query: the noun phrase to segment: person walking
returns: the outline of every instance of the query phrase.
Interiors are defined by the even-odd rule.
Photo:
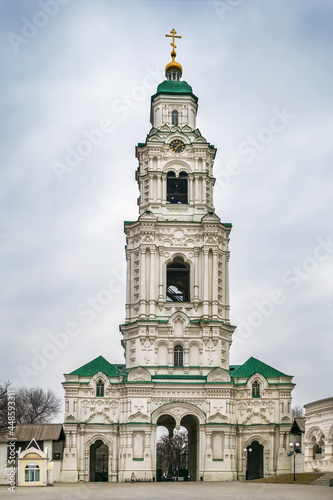
[[[134,473],[134,471],[131,475],[131,483],[134,483],[136,479],[136,477]]]

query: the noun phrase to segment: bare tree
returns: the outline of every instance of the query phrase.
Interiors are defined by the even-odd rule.
[[[298,417],[304,417],[304,409],[301,405],[297,405],[297,406],[291,408],[291,412],[292,420],[293,420]]]
[[[14,394],[15,408],[15,424],[48,423],[52,421],[59,413],[61,409],[61,400],[57,396],[55,392],[49,389],[45,390],[39,387],[35,387],[31,388],[20,388],[16,390]],[[0,432],[4,433],[8,427],[8,389],[11,383],[7,382],[0,386]]]
[[[49,423],[57,416],[61,408],[61,401],[57,396],[55,392],[49,389],[46,391],[39,387],[34,387],[32,388],[21,388],[16,391],[16,423],[20,424],[27,423]]]
[[[181,431],[179,432],[175,432],[173,437],[171,438],[165,435],[160,437],[157,443],[157,465],[159,469],[162,469],[163,473],[173,476],[178,476],[180,469],[187,469],[188,453],[188,435],[186,431]]]

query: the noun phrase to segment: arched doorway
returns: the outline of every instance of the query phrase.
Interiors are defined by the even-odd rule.
[[[89,478],[90,482],[108,482],[108,462],[109,450],[108,445],[104,444],[102,440],[96,440],[90,447],[90,471]]]
[[[252,441],[252,443],[246,447],[246,480],[258,479],[264,477],[263,458],[263,446],[257,441]]]
[[[191,415],[185,415],[176,426],[175,418],[167,414],[159,417],[157,421],[158,431],[157,447],[156,452],[156,481],[169,481],[173,480],[184,481],[194,481],[198,480],[197,474],[198,462],[198,422],[195,416]],[[162,438],[159,435],[159,428],[164,427],[167,431]]]

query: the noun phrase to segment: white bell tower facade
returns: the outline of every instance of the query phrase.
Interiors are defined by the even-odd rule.
[[[139,216],[137,221],[125,221],[127,273],[125,323],[120,326],[126,364],[112,364],[101,356],[65,375],[65,411],[64,430],[66,438],[61,475],[61,481],[129,481],[133,472],[140,481],[161,481],[164,473],[157,457],[158,426],[166,427],[171,437],[174,429],[186,428],[188,435],[188,455],[186,467],[175,474],[188,481],[227,481],[259,478],[290,471],[290,463],[287,454],[291,424],[290,405],[293,378],[251,356],[243,365],[229,365],[229,354],[234,328],[229,321],[229,238],[231,224],[222,222],[214,211],[213,192],[214,180],[213,167],[216,150],[201,134],[196,124],[198,101],[189,84],[181,80],[182,67],[175,59],[175,33],[172,29],[172,61],[166,66],[166,80],[159,85],[151,100],[151,129],[144,142],[136,147]]]
[[[229,370],[229,352],[233,330],[229,320],[229,281],[228,277],[230,224],[222,223],[214,212],[213,195],[214,178],[213,167],[216,150],[201,134],[196,125],[198,100],[187,83],[180,80],[182,69],[175,59],[172,51],[173,60],[166,68],[166,80],[160,84],[151,99],[151,129],[144,143],[139,143],[135,150],[138,163],[136,174],[140,195],[138,201],[140,216],[136,222],[125,221],[127,272],[126,321],[121,327],[127,368],[146,367],[153,375],[167,373],[206,374],[215,366]],[[180,356],[182,360],[175,363],[175,359]],[[175,346],[180,354],[176,354]]]

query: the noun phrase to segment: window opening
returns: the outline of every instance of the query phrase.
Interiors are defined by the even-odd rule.
[[[103,384],[102,380],[99,380],[96,386],[96,396],[104,396],[104,382]]]
[[[178,112],[177,110],[173,110],[172,113],[172,125],[178,125]]]
[[[176,345],[174,348],[174,365],[175,367],[179,367],[183,366],[183,347],[180,345]]]
[[[255,397],[260,396],[260,385],[258,381],[254,381],[252,385],[252,397]]]
[[[190,271],[189,267],[185,265],[182,259],[176,259],[167,266],[167,290],[166,299],[167,301],[184,302],[189,302],[190,300],[189,288],[190,282]]]
[[[40,481],[40,469],[38,465],[34,463],[29,463],[25,468],[25,482],[36,482]]]
[[[188,177],[186,172],[180,172],[178,179],[173,171],[169,171],[167,175],[167,203],[178,204],[188,204]]]

